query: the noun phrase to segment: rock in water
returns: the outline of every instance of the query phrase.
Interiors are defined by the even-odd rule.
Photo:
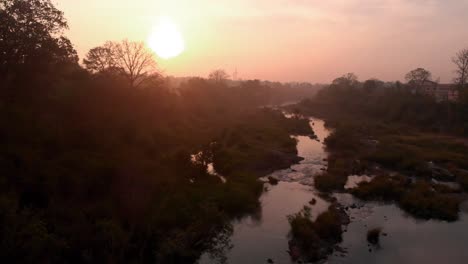
[[[270,177],[269,175],[268,180],[271,185],[277,185],[279,181],[277,181],[279,180],[271,176]]]

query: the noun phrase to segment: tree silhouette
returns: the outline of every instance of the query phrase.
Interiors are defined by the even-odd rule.
[[[156,69],[157,65],[154,53],[147,48],[143,42],[133,42],[126,40],[119,42],[107,42],[102,46],[91,49],[88,53],[83,61],[87,69],[92,72],[103,72],[111,69],[116,70],[123,74],[128,80],[131,87],[137,87],[153,75],[158,73]]]
[[[219,69],[212,71],[209,75],[209,79],[214,81],[216,83],[222,83],[226,81],[230,76],[227,74],[225,70],[221,69]]]
[[[417,88],[421,88],[425,83],[432,80],[432,73],[427,70],[423,68],[418,68],[414,70],[413,70],[406,74],[405,78],[409,84],[413,85]]]
[[[87,54],[83,62],[86,68],[90,71],[94,73],[101,73],[106,71],[111,68],[115,67],[116,63],[114,57],[112,43],[107,41],[103,46],[92,48]]]
[[[358,77],[353,73],[348,73],[338,78],[331,83],[337,86],[349,87],[353,87],[357,85],[359,83],[358,81]]]
[[[5,77],[11,75],[20,69],[28,69],[37,71],[46,70],[51,65],[61,63],[78,63],[78,57],[71,43],[67,38],[63,36],[63,31],[69,27],[63,13],[54,7],[50,0],[0,0],[0,76]]]
[[[370,80],[366,80],[363,84],[363,89],[368,93],[372,93],[381,87],[385,86],[384,85],[384,82],[380,80],[376,79],[368,79]]]
[[[460,51],[459,51],[454,58],[452,58],[453,63],[457,66],[456,72],[457,75],[454,81],[460,88],[465,88],[465,87],[468,82],[468,49],[464,49]]]
[[[117,67],[123,69],[126,75],[129,80],[131,87],[136,87],[140,84],[152,73],[156,73],[156,62],[155,57],[153,52],[146,48],[143,42],[132,42],[125,40],[120,43],[114,43],[115,60]]]

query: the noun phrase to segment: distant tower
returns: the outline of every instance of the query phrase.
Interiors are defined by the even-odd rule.
[[[237,81],[238,79],[238,74],[237,67],[236,67],[234,72],[233,75],[233,81]]]

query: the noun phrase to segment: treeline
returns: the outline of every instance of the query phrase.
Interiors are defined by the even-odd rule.
[[[348,74],[335,80],[330,86],[318,92],[316,97],[288,107],[290,111],[301,114],[323,117],[329,126],[333,127],[333,133],[324,141],[329,153],[327,170],[315,178],[315,187],[322,192],[346,191],[363,200],[393,201],[413,217],[424,219],[438,219],[455,222],[459,217],[460,205],[464,200],[466,190],[468,149],[464,137],[468,135],[468,104],[466,98],[466,83],[458,87],[460,95],[457,101],[438,101],[431,95],[422,90],[430,74],[422,69],[417,69],[407,75],[409,80],[407,84],[397,83],[386,83],[376,80],[359,82],[354,74]],[[370,183],[362,182],[354,189],[346,190],[345,185],[349,175],[376,175]],[[445,186],[443,182],[453,183],[454,188]]]
[[[229,223],[231,219],[256,210],[262,187],[256,178],[277,165],[263,166],[272,158],[282,157],[276,153],[295,154],[295,141],[289,137],[292,132],[312,133],[303,129],[307,121],[298,119],[288,120],[275,111],[257,107],[265,103],[257,99],[265,95],[269,87],[257,82],[245,82],[229,90],[223,83],[202,79],[193,79],[181,86],[176,93],[165,86],[160,75],[151,69],[154,65],[146,60],[153,59],[141,43],[128,42],[108,43],[89,52],[83,67],[78,63],[78,56],[71,43],[62,32],[68,27],[63,13],[55,8],[49,0],[0,0],[0,163],[0,258],[6,262],[29,263],[190,263],[195,261],[202,251],[212,248],[213,236],[230,230]],[[207,172],[207,164],[213,161],[228,180],[225,184]],[[207,155],[204,160],[195,163],[190,156],[201,151],[221,153],[219,158]],[[139,58],[134,66],[125,62],[121,54],[132,54]],[[243,150],[253,155],[250,160],[242,156]],[[214,151],[212,142],[218,142]]]
[[[247,101],[241,101],[251,105],[279,105],[285,103],[293,103],[298,102],[303,99],[312,97],[325,86],[320,84],[300,83],[285,83],[265,81],[255,80],[234,80],[226,79],[220,82],[228,88],[232,88],[232,98],[240,97],[245,99]],[[163,81],[168,88],[176,93],[182,87],[187,86],[187,83],[200,78],[194,77],[173,77],[165,77]],[[207,78],[212,82],[215,80]],[[227,73],[224,78],[228,78]]]
[[[417,90],[412,82],[405,84],[399,82],[387,83],[373,79],[363,82],[359,82],[354,74],[348,74],[333,81],[331,85],[319,91],[315,97],[303,101],[292,110],[301,111],[307,114],[317,115],[326,118],[330,122],[361,120],[371,120],[386,123],[391,122],[405,124],[435,132],[446,132],[461,135],[468,135],[468,111],[467,88],[459,89],[459,101],[446,101],[438,102],[434,97]]]

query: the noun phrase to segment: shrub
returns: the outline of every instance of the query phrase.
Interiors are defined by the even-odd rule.
[[[315,186],[319,191],[326,192],[330,192],[338,190],[343,190],[345,185],[347,181],[347,176],[344,176],[327,173],[322,174],[318,175],[314,178]]]
[[[386,176],[378,176],[370,182],[363,182],[359,184],[357,188],[352,189],[351,193],[357,197],[366,200],[374,200],[393,201],[397,202],[402,209],[416,217],[427,219],[433,218],[442,220],[453,221],[458,219],[460,199],[454,196],[445,188],[444,191],[439,193],[437,190],[442,191],[442,187],[436,185],[432,185],[424,181],[420,181],[413,183],[401,176],[392,177]]]
[[[400,176],[393,176],[395,177],[385,176],[381,175],[376,177],[370,182],[361,182],[358,187],[351,190],[351,193],[357,197],[366,200],[382,200],[387,201],[398,200],[404,191],[404,189],[409,183],[404,177]]]
[[[436,192],[431,185],[425,182],[418,182],[412,185],[412,188],[405,192],[399,201],[400,206],[408,212],[417,217],[428,219],[433,218],[450,221],[454,221],[458,219],[460,199],[449,194],[441,194]]]
[[[381,228],[376,228],[369,230],[367,233],[367,241],[372,244],[375,245],[379,244],[380,240]]]
[[[289,243],[290,251],[293,252],[299,251],[301,256],[303,257],[308,261],[314,262],[324,258],[330,253],[333,252],[334,245],[342,240],[342,226],[343,220],[341,215],[335,205],[331,205],[326,212],[319,215],[315,221],[311,221],[311,209],[306,206],[298,213],[288,216],[288,220],[291,227],[291,234],[292,238]],[[299,256],[292,256],[296,258]]]

